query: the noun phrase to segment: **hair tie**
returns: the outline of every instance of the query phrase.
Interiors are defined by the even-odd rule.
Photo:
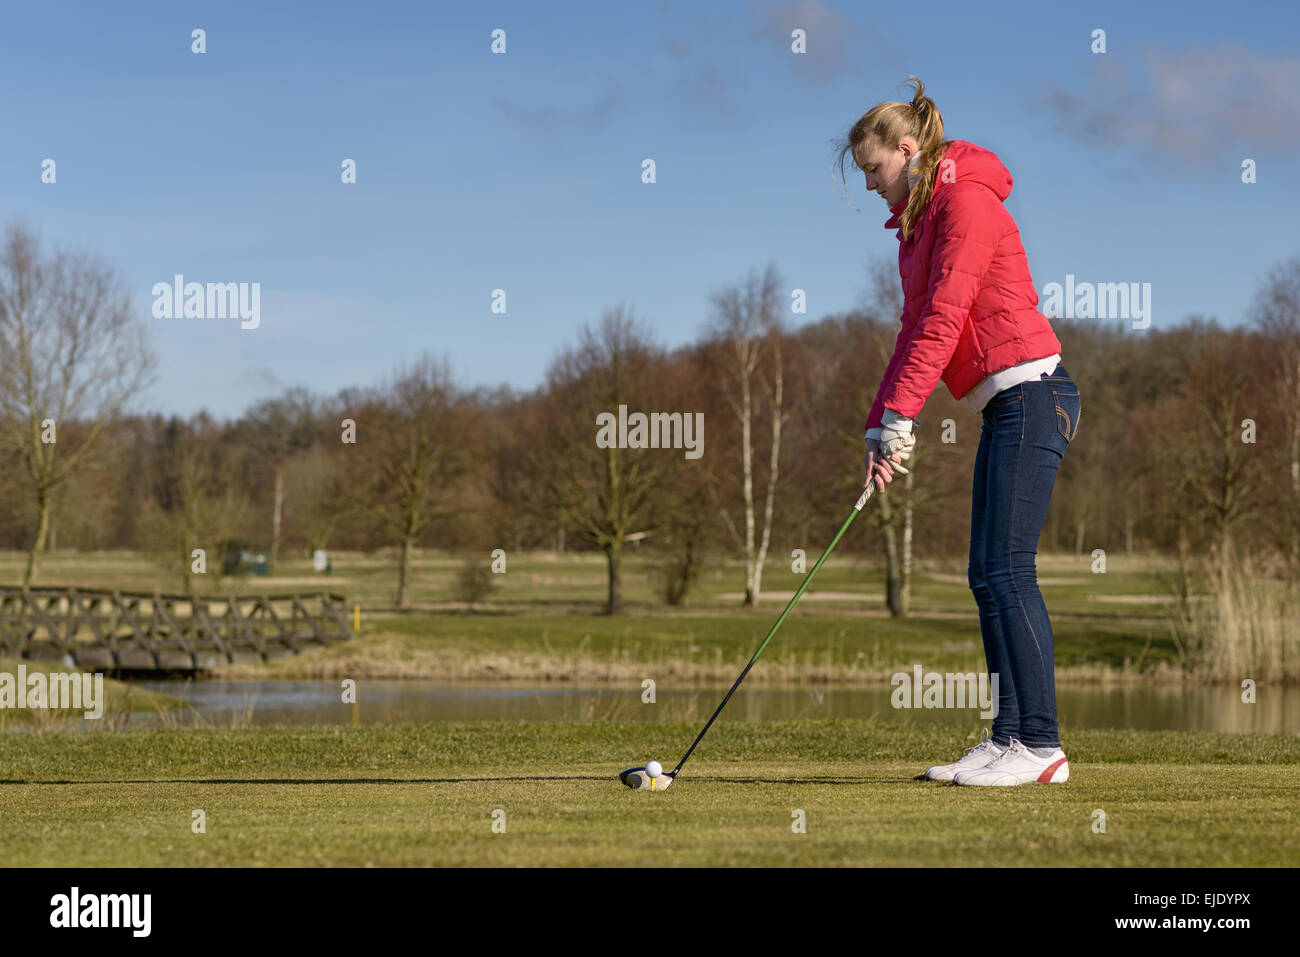
[[[918,116],[922,115],[926,108],[926,104],[923,102],[913,101],[911,105]]]

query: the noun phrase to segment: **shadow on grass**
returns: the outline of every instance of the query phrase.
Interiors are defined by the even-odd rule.
[[[244,779],[222,778],[146,779],[42,780],[0,779],[0,785],[45,785],[180,784],[202,785],[257,784],[338,785],[355,784],[468,784],[514,782],[589,782],[618,783],[618,774],[606,776],[576,776],[552,777],[530,776],[435,778],[344,778],[340,779],[274,778],[258,778]],[[756,777],[716,777],[702,776],[689,778],[692,782],[707,783],[804,785],[904,784],[913,779],[881,776],[864,776],[851,778],[833,777],[770,778]]]

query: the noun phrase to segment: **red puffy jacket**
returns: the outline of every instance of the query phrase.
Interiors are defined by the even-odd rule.
[[[965,141],[952,141],[938,168],[930,202],[915,223],[911,240],[903,240],[900,217],[907,200],[893,206],[885,228],[898,229],[900,274],[904,291],[904,308],[894,353],[885,371],[865,428],[880,427],[884,408],[915,418],[941,378],[958,400],[989,375],[1005,368],[1062,351],[1048,319],[1037,310],[1038,299],[1016,224],[1002,203],[1012,190],[1012,177],[994,153]]]

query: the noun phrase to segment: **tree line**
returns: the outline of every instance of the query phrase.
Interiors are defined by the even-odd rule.
[[[265,550],[272,566],[316,549],[391,550],[397,556],[396,604],[409,602],[410,558],[417,548],[487,555],[493,549],[599,550],[607,567],[606,610],[622,609],[623,557],[631,547],[653,558],[662,596],[670,605],[688,602],[700,567],[711,559],[739,558],[746,603],[761,596],[764,569],[804,548],[811,562],[862,488],[863,423],[896,339],[901,302],[893,263],[870,263],[871,291],[861,307],[797,325],[790,314],[790,287],[772,265],[720,286],[694,342],[671,349],[623,305],[587,325],[557,352],[540,387],[465,387],[450,375],[447,359],[427,352],[373,386],[348,385],[330,396],[296,389],[256,403],[234,421],[124,411],[150,382],[157,363],[150,353],[146,328],[110,268],[91,256],[47,253],[25,227],[10,227],[0,254],[0,547],[26,551],[25,583],[39,582],[41,558],[50,549],[134,549],[159,555],[171,585],[198,589],[191,556],[200,547],[211,557],[243,543]],[[1200,316],[1135,332],[1127,322],[1054,319],[1064,362],[1081,390],[1080,430],[1061,467],[1040,549],[1087,554],[1094,550],[1183,553],[1197,549],[1225,567],[1244,554],[1268,563],[1278,574],[1300,577],[1300,259],[1279,263],[1261,284],[1248,310],[1232,328]],[[894,614],[906,614],[913,556],[967,561],[970,483],[982,418],[938,388],[918,418],[918,444],[909,476],[898,478],[868,511],[879,534],[854,536],[840,547],[879,554]],[[702,421],[701,455],[682,448],[682,425]]]

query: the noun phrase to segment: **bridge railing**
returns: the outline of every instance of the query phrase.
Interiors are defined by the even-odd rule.
[[[80,667],[125,670],[205,670],[226,662],[270,659],[350,638],[345,596],[334,593],[205,596],[71,588],[7,588],[0,588],[0,656],[66,662]]]

